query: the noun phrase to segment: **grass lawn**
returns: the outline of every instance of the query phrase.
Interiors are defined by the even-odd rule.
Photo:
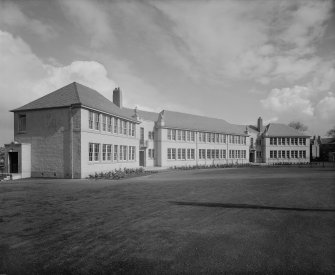
[[[335,170],[324,168],[240,168],[236,169],[214,169],[164,172],[147,176],[116,181],[33,179],[0,184],[0,274],[170,274],[257,273],[278,274],[335,273]]]

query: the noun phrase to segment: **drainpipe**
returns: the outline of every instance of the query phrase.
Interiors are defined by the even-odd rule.
[[[70,113],[70,150],[71,154],[70,152],[71,160],[71,179],[75,178],[73,176],[73,169],[74,171],[73,166],[73,123],[72,106],[69,107]]]

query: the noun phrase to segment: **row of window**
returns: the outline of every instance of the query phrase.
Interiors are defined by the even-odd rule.
[[[296,158],[294,159],[302,158],[306,158],[306,150],[270,150],[270,158],[273,159],[281,159],[286,158],[284,159]]]
[[[172,129],[168,129],[167,132],[167,138],[168,140],[181,141],[189,141],[194,142],[195,140],[195,132],[193,131],[181,130]],[[199,132],[198,137],[199,135],[199,142],[218,143],[226,143],[227,141],[227,135],[224,134],[214,133]],[[229,141],[229,143],[236,144],[246,144],[246,137],[244,136],[232,135],[228,135]]]
[[[195,149],[189,148],[168,148],[167,150],[167,154],[168,160],[194,160],[195,158]]]
[[[283,138],[277,137],[279,138],[274,137],[272,138],[270,138],[270,145],[306,145],[306,138]]]
[[[101,144],[97,143],[89,143],[89,161],[94,161],[96,162],[101,160],[104,161],[135,161],[136,159],[136,147],[134,146],[118,145],[106,144],[102,144],[102,148],[101,149]]]
[[[102,114],[102,115],[96,112],[90,111],[89,114],[89,129],[99,130],[116,134],[119,134],[131,136],[135,137],[136,126],[135,123],[130,122],[122,119],[107,115]]]
[[[195,149],[193,149],[187,148],[189,149],[181,148],[168,148],[167,151],[168,160],[194,160],[195,158]],[[199,149],[198,153],[199,159],[226,159],[226,150],[224,149]],[[229,150],[229,158],[232,159],[246,159],[246,150]]]
[[[168,129],[167,132],[167,136],[168,140],[188,141],[194,142],[195,140],[195,132],[193,131],[182,130]]]

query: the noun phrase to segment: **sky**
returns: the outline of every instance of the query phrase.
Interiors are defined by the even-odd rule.
[[[298,120],[308,126],[308,134],[324,136],[335,124],[335,1],[284,0],[184,1],[115,1],[63,0],[45,1],[41,0],[13,1],[0,0],[0,145],[13,141],[13,115],[10,111],[74,81],[81,83],[98,91],[112,101],[112,90],[118,86],[122,89],[124,106],[158,112],[165,109],[220,118],[232,123],[245,125],[255,124],[260,115],[265,122],[287,123]]]

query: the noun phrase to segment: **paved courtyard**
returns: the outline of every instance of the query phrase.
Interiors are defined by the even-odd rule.
[[[196,274],[243,272],[277,273],[335,273],[335,170],[327,168],[264,168],[217,169],[161,172],[153,175],[117,181],[99,180],[65,180],[31,179],[24,181],[0,183],[0,273],[15,274],[171,274],[181,273]]]

